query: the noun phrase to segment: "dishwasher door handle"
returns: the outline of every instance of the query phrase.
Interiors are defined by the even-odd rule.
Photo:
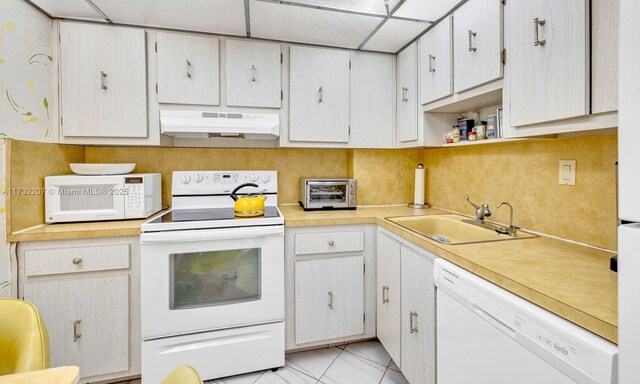
[[[475,313],[484,320],[496,328],[510,337],[516,339],[516,331],[507,324],[480,308],[474,305],[473,307],[474,313]]]

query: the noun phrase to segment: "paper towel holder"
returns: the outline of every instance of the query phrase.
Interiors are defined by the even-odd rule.
[[[408,205],[409,208],[420,209],[426,209],[431,208],[431,205],[425,202],[421,204],[416,204],[416,197],[414,192],[414,202]],[[416,168],[416,171],[421,170],[424,172],[424,165],[421,163],[419,163]],[[416,181],[414,179],[414,186]],[[424,179],[423,177],[423,181],[424,183]],[[423,188],[424,190],[424,186],[423,184]]]

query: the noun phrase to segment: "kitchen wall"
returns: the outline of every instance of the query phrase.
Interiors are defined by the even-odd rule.
[[[617,135],[533,141],[424,150],[423,155],[427,174],[426,199],[432,206],[473,214],[473,208],[462,198],[465,194],[478,204],[486,202],[491,205],[492,219],[504,223],[508,222],[508,208],[495,209],[496,205],[503,201],[510,202],[514,208],[514,221],[517,226],[576,241],[610,249],[616,249],[616,231],[617,227],[615,163],[617,159]],[[558,161],[562,160],[577,160],[576,186],[559,185]]]

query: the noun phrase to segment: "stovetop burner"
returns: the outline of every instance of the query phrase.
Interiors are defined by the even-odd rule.
[[[267,218],[278,218],[280,215],[276,207],[270,206],[265,206],[265,215],[250,217],[235,217],[233,208],[218,208],[196,209],[175,209],[149,222],[154,224],[165,223],[187,222],[206,221],[231,220],[252,220]]]

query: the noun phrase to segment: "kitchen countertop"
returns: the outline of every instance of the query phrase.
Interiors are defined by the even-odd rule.
[[[484,243],[453,245],[440,244],[384,219],[388,217],[448,213],[437,209],[413,209],[403,206],[368,207],[355,210],[315,211],[304,212],[299,206],[280,206],[287,227],[294,227],[363,224],[376,224],[440,257],[450,261],[507,290],[512,292],[616,344],[618,336],[617,321],[617,273],[609,271],[609,260],[613,253],[549,237]],[[123,236],[136,236],[140,234],[140,225],[148,219],[136,220],[40,225],[7,235],[8,242]]]
[[[549,237],[472,244],[448,245],[438,243],[389,221],[386,217],[448,213],[437,209],[418,210],[402,206],[371,208],[360,208],[354,211],[304,211],[298,206],[281,206],[288,227],[352,224],[376,224],[440,257],[450,261],[503,288],[580,326],[616,344],[618,336],[617,273],[609,270],[609,260],[614,254],[609,252]]]

